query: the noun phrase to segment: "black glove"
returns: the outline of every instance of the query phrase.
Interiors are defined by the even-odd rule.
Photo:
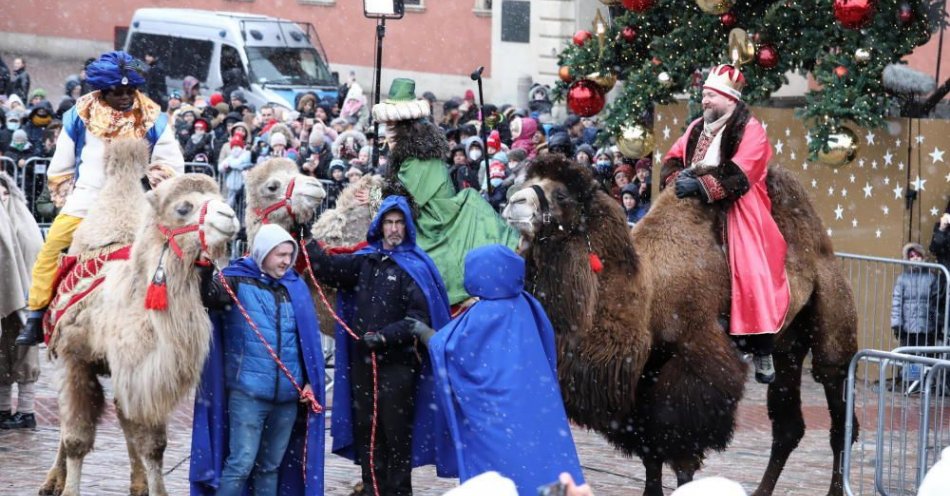
[[[387,344],[385,338],[382,334],[374,332],[369,332],[364,334],[361,341],[366,348],[370,351],[377,351],[381,350],[386,347]]]
[[[685,171],[677,177],[675,184],[675,194],[677,198],[684,198],[692,196],[698,196],[701,191],[701,186],[699,180],[690,175],[684,176]]]
[[[413,323],[411,330],[412,335],[418,339],[422,344],[427,346],[429,341],[436,331],[424,323],[414,319],[410,319]]]
[[[695,170],[691,168],[688,168],[681,170],[677,176],[677,180],[681,178],[695,178]]]

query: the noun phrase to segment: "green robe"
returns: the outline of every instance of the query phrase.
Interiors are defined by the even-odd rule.
[[[469,297],[463,286],[464,259],[469,250],[488,244],[502,244],[516,250],[519,240],[519,233],[508,225],[480,195],[475,189],[467,188],[456,194],[445,164],[437,159],[422,160],[408,159],[401,164],[398,177],[411,195],[419,210],[419,217],[416,221],[417,231],[417,243],[434,261],[445,283],[450,303],[454,305]]]

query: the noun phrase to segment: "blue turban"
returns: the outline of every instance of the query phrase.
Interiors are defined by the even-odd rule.
[[[100,58],[86,67],[87,82],[96,90],[104,90],[121,86],[127,86],[138,87],[144,84],[145,80],[143,76],[144,70],[142,63],[124,51],[113,51],[102,54]]]

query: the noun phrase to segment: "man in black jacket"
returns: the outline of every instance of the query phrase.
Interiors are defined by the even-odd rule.
[[[434,442],[432,432],[417,432],[425,423],[416,407],[434,404],[434,398],[417,398],[418,391],[427,389],[417,385],[421,371],[427,364],[416,349],[416,336],[428,326],[439,328],[448,321],[448,306],[444,286],[434,264],[415,244],[415,231],[408,202],[404,197],[390,196],[384,200],[367,236],[369,247],[352,255],[329,255],[316,243],[310,242],[307,248],[316,278],[345,292],[342,316],[359,339],[353,347],[351,336],[338,332],[333,434],[335,440],[352,436],[362,473],[365,494],[372,494],[374,477],[382,494],[394,496],[411,495],[411,471],[413,464],[413,436],[417,435],[429,442]],[[377,430],[373,464],[369,463],[370,432],[373,423],[374,377],[373,353],[375,351],[378,399]],[[335,441],[333,451],[347,450]],[[344,410],[347,397],[352,410]],[[435,462],[425,459],[422,464]]]
[[[161,63],[154,49],[147,49],[144,55],[144,59],[149,67],[146,76],[146,81],[145,92],[152,100],[160,105],[163,111],[167,110],[167,93],[166,72]]]

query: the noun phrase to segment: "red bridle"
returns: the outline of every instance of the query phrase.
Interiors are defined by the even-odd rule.
[[[199,214],[198,222],[174,229],[171,229],[161,224],[157,225],[158,230],[164,235],[168,244],[179,259],[184,259],[183,251],[177,242],[175,238],[180,235],[197,231],[202,252],[207,252],[208,248],[203,228],[206,218],[208,207],[210,199],[202,204]],[[200,258],[194,262],[198,265],[205,266],[210,266],[210,261],[204,260]]]
[[[282,199],[275,203],[263,209],[255,209],[255,214],[260,222],[263,224],[269,224],[268,216],[275,211],[285,207],[291,219],[293,224],[297,223],[295,215],[292,209],[291,200],[295,185],[295,178],[292,178],[288,184]]]

